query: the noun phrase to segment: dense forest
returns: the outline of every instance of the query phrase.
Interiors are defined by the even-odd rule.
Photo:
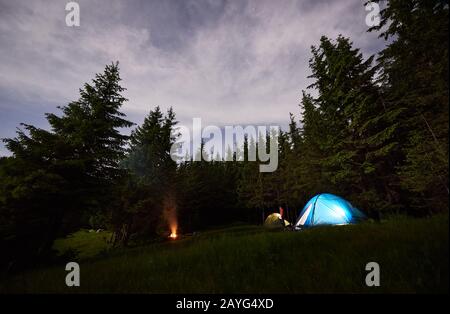
[[[312,84],[300,96],[299,111],[290,115],[289,129],[281,132],[278,137],[279,163],[277,171],[270,173],[259,172],[258,163],[246,161],[249,151],[256,148],[255,138],[245,138],[240,156],[234,155],[231,162],[217,160],[176,163],[170,156],[170,149],[177,139],[173,132],[177,125],[176,113],[171,109],[163,113],[159,107],[151,108],[142,125],[136,126],[120,110],[126,100],[123,95],[118,63],[107,65],[104,71],[82,87],[79,99],[59,108],[60,114],[46,114],[50,131],[23,124],[16,137],[3,140],[12,156],[0,158],[0,210],[1,268],[8,271],[49,259],[55,239],[83,227],[108,229],[114,231],[114,245],[127,245],[132,241],[165,235],[168,231],[167,211],[176,211],[178,227],[181,232],[191,232],[212,226],[238,222],[260,224],[268,214],[283,206],[287,220],[294,220],[308,199],[317,193],[328,192],[343,196],[375,220],[390,214],[424,216],[448,210],[448,111],[449,107],[448,62],[448,0],[423,0],[405,1],[391,0],[381,12],[381,25],[369,29],[386,39],[386,47],[375,56],[365,58],[349,38],[342,36],[331,39],[323,36],[311,50],[310,64]],[[130,137],[122,133],[123,128],[133,128]]]

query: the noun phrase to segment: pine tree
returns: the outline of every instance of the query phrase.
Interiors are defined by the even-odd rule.
[[[396,181],[395,172],[395,157],[399,149],[396,137],[399,127],[395,120],[402,111],[388,106],[381,99],[379,89],[373,81],[377,68],[373,66],[373,56],[364,60],[358,49],[354,49],[349,39],[339,36],[334,43],[325,37],[321,38],[319,47],[312,47],[313,56],[310,62],[312,73],[311,77],[315,80],[310,87],[316,89],[318,93],[317,99],[304,94],[303,101],[304,118],[303,123],[303,133],[307,158],[306,171],[317,185],[316,188],[338,193],[352,200],[354,204],[374,214],[380,211],[393,209],[399,202],[395,188]]]
[[[97,74],[92,84],[86,83],[80,91],[80,99],[60,108],[64,114],[60,117],[52,113],[46,115],[54,133],[63,138],[73,145],[75,157],[84,161],[87,173],[93,177],[107,181],[113,180],[122,174],[119,165],[125,154],[125,145],[129,137],[120,133],[121,128],[130,127],[134,124],[124,118],[125,114],[119,111],[127,99],[121,95],[126,90],[120,84],[121,79],[119,72],[118,62],[106,66],[103,73]]]
[[[124,153],[124,147],[127,137],[120,133],[119,128],[131,126],[131,122],[127,121],[119,110],[126,99],[120,95],[125,90],[119,84],[120,80],[118,64],[107,65],[103,74],[97,74],[92,84],[86,84],[80,91],[81,96],[79,100],[59,108],[63,111],[61,117],[54,114],[46,114],[52,131],[37,128],[23,123],[25,130],[18,130],[16,138],[5,139],[6,146],[14,155],[1,165],[2,178],[0,182],[1,198],[0,210],[1,222],[5,222],[7,226],[1,226],[10,239],[7,259],[13,263],[19,263],[27,258],[45,257],[50,251],[55,238],[79,227],[85,212],[97,212],[113,202],[111,192],[123,174],[118,165]]]
[[[125,184],[125,189],[121,192],[122,200],[114,211],[114,232],[117,244],[126,245],[131,233],[138,237],[142,236],[146,237],[166,232],[167,228],[165,219],[163,215],[166,203],[176,206],[177,200],[176,163],[171,156],[171,149],[178,137],[175,131],[177,120],[171,107],[164,116],[158,106],[146,116],[142,125],[136,127],[131,133],[129,150],[126,159],[122,161],[122,166],[131,172]]]
[[[383,96],[387,105],[403,109],[401,117],[397,120],[401,127],[399,138],[402,142],[402,154],[399,158],[398,171],[401,186],[409,192],[410,204],[419,214],[448,209],[448,162],[449,88],[448,79],[449,75],[448,54],[448,0],[421,0],[407,1],[391,0],[381,12],[381,24],[371,29],[373,31],[381,31],[380,36],[388,41],[387,47],[381,52],[378,60],[381,71],[380,82],[383,86]]]

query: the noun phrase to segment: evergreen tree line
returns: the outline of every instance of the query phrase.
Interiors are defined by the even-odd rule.
[[[112,242],[116,245],[127,245],[133,241],[165,236],[171,222],[167,212],[175,213],[179,230],[186,233],[232,222],[261,223],[268,214],[283,207],[286,219],[294,221],[308,199],[318,193],[328,192],[341,195],[375,220],[392,213],[426,215],[448,210],[448,1],[407,1],[391,0],[381,12],[381,25],[371,28],[389,43],[378,55],[365,58],[349,39],[341,36],[333,40],[322,36],[318,45],[312,47],[310,63],[312,85],[302,92],[298,115],[290,114],[289,129],[278,134],[279,164],[277,171],[270,173],[259,172],[259,163],[247,161],[248,155],[260,145],[266,145],[272,133],[258,140],[246,137],[243,146],[228,162],[215,158],[209,160],[176,162],[170,157],[171,147],[177,142],[175,113],[171,108],[164,114],[158,106],[152,109],[141,125],[134,128],[129,137],[119,131],[134,126],[119,109],[126,102],[120,80],[118,63],[113,63],[80,90],[80,99],[60,108],[61,114],[45,114],[51,129],[46,131],[24,123],[15,138],[3,139],[13,156],[0,158],[0,209],[1,267],[8,271],[48,260],[54,240],[82,227],[105,228],[113,231]]]

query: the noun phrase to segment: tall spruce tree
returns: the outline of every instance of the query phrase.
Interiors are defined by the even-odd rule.
[[[304,117],[303,122],[303,133],[307,158],[307,172],[314,171],[310,176],[320,189],[339,193],[349,198],[357,205],[375,214],[382,210],[390,210],[400,202],[396,191],[395,164],[394,156],[399,148],[395,135],[399,126],[395,120],[401,111],[396,108],[387,107],[380,96],[380,92],[373,79],[377,69],[373,65],[373,56],[365,60],[359,50],[353,48],[349,39],[339,36],[334,43],[326,37],[322,37],[319,46],[312,48],[313,57],[310,62],[314,83],[309,87],[317,89],[318,97],[304,95],[303,100]]]
[[[171,148],[176,142],[177,138],[176,129],[177,120],[171,107],[164,116],[159,105],[146,116],[142,125],[136,127],[132,132],[130,138],[130,145],[127,156],[122,163],[122,166],[130,171],[130,175],[127,179],[124,188],[121,192],[122,200],[113,212],[114,238],[116,244],[126,245],[132,234],[138,237],[143,236],[156,235],[167,231],[167,223],[163,216],[166,205],[176,206],[177,200],[177,191],[176,176],[177,164],[171,157]]]
[[[388,41],[386,48],[381,51],[378,61],[381,69],[380,82],[383,87],[383,96],[387,105],[404,110],[397,121],[401,124],[399,138],[402,142],[402,155],[398,159],[398,173],[401,185],[408,193],[409,205],[417,214],[424,214],[440,210],[448,210],[448,143],[449,107],[448,20],[449,5],[448,0],[416,0],[412,1],[390,0],[381,12],[381,22],[379,26],[373,27],[371,31],[380,31],[380,36]]]
[[[25,131],[18,130],[16,138],[4,139],[6,146],[13,154],[1,166],[2,178],[0,182],[1,196],[0,213],[2,223],[6,221],[6,226],[2,225],[1,230],[6,232],[8,252],[9,263],[18,263],[26,257],[46,256],[50,250],[54,240],[57,236],[80,226],[80,219],[86,211],[94,212],[105,208],[111,201],[111,192],[123,173],[117,165],[124,154],[124,145],[128,137],[120,133],[120,128],[129,127],[132,123],[124,119],[124,114],[119,111],[126,99],[120,94],[125,90],[119,84],[120,80],[118,63],[107,65],[104,72],[97,75],[91,84],[86,84],[80,91],[80,99],[60,108],[63,115],[47,114],[47,119],[51,127],[51,132],[24,124]]]

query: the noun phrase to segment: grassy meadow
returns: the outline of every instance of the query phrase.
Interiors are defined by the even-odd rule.
[[[378,223],[370,222],[358,225],[323,227],[296,232],[269,230],[256,226],[235,225],[205,232],[177,240],[126,249],[111,249],[107,242],[110,234],[105,231],[99,233],[82,230],[66,238],[57,240],[54,247],[61,253],[70,250],[78,253],[77,259],[81,270],[81,287],[66,287],[65,281],[66,272],[63,265],[29,271],[15,276],[0,283],[0,292],[5,293],[335,293],[375,293],[386,292],[413,293],[448,292],[448,228],[448,215],[439,215],[431,218],[416,219],[399,217]],[[381,287],[366,287],[365,282],[365,265],[372,261],[379,263],[381,272]]]

